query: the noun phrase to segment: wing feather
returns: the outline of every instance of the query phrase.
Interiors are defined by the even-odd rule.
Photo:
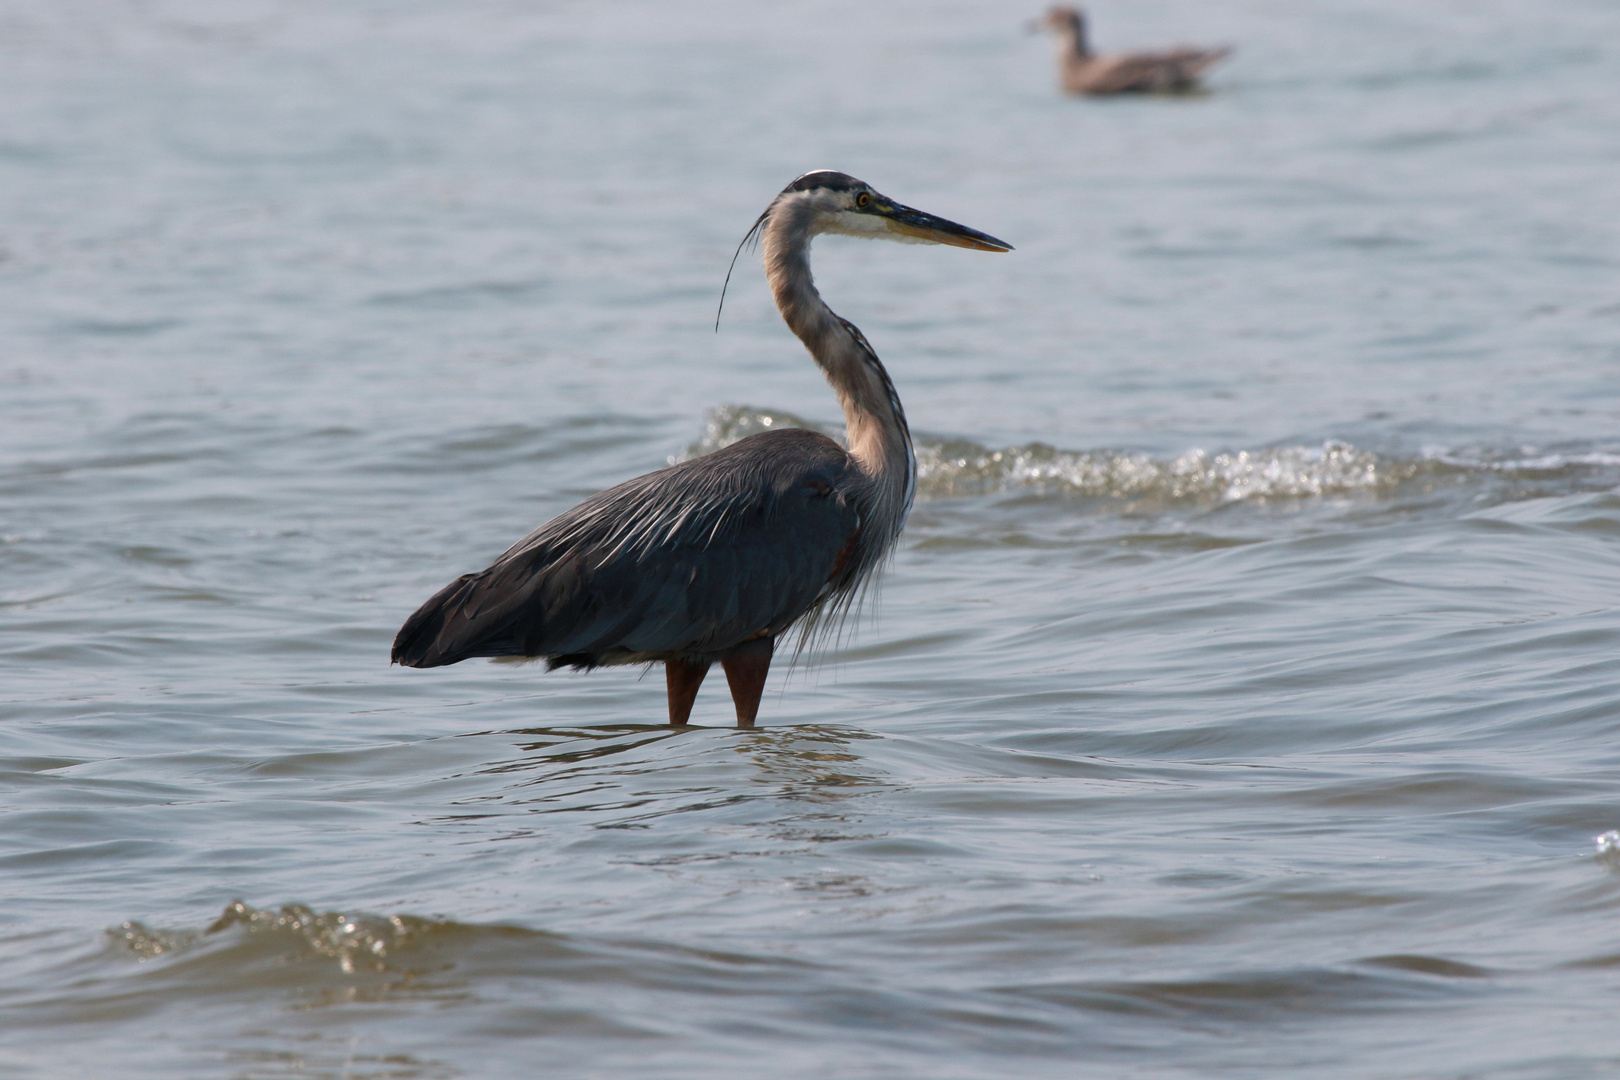
[[[526,536],[481,573],[462,576],[435,595],[408,619],[394,643],[394,660],[408,666],[432,667],[480,656],[523,655],[583,666],[654,655],[721,652],[761,632],[779,634],[822,601],[858,528],[865,481],[841,446],[817,433],[792,429],[758,434],[715,453],[632,480],[592,497]]]

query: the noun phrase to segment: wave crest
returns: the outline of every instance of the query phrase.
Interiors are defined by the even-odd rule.
[[[920,437],[916,441],[920,498],[945,498],[1023,491],[1038,494],[1176,500],[1239,501],[1383,491],[1415,475],[1422,463],[1387,459],[1343,442],[1330,441],[1318,446],[1288,446],[1214,454],[1196,449],[1169,460],[1123,451],[1064,451],[1040,442],[995,450],[967,440]],[[840,438],[843,429],[818,425],[786,412],[730,405],[709,411],[703,436],[674,461],[708,454],[750,435],[779,428],[804,427]]]
[[[251,937],[276,941],[294,953],[335,959],[343,972],[352,973],[358,969],[385,971],[389,954],[411,944],[424,933],[444,924],[409,916],[388,916],[317,911],[301,904],[287,904],[276,910],[256,909],[240,900],[229,903],[219,917],[203,932],[154,930],[138,922],[128,922],[108,931],[110,938],[144,960],[197,945],[203,938],[239,926]]]
[[[1295,498],[1377,490],[1410,476],[1410,469],[1392,468],[1374,454],[1343,443],[1328,442],[1319,447],[1294,446],[1215,454],[1195,449],[1168,461],[1137,453],[1062,451],[1040,442],[1002,450],[990,450],[968,441],[920,442],[917,448],[920,491],[934,498],[1028,490],[1037,493],[1065,493],[1079,496],[1229,501],[1272,498]]]

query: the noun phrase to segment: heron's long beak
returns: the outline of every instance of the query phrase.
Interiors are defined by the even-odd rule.
[[[866,211],[884,219],[890,231],[919,241],[996,252],[1013,251],[1012,245],[987,234],[930,214],[899,204],[890,204],[875,200]]]

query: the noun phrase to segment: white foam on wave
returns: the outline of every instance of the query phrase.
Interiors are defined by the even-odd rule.
[[[1499,455],[1483,450],[1469,451],[1433,448],[1424,451],[1428,460],[1457,468],[1471,470],[1486,470],[1505,473],[1535,473],[1558,472],[1574,468],[1612,468],[1620,465],[1620,454],[1600,451],[1587,451],[1575,453],[1544,452],[1533,447],[1520,447],[1516,455]]]
[[[993,451],[966,442],[951,442],[918,445],[919,489],[930,496],[941,497],[1027,490],[1088,496],[1236,501],[1272,498],[1296,498],[1374,490],[1395,481],[1377,456],[1344,443],[1330,442],[1317,447],[1291,446],[1213,454],[1198,448],[1168,460],[1137,453],[1104,451],[1084,452],[1063,451],[1041,443]]]
[[[1316,446],[1287,446],[1213,454],[1197,448],[1171,459],[1123,451],[1064,451],[1042,443],[993,450],[967,440],[917,439],[916,450],[919,474],[918,493],[921,498],[944,498],[1022,491],[1080,496],[1222,501],[1302,498],[1380,490],[1413,475],[1416,463],[1384,460],[1375,454],[1335,440]],[[759,432],[786,427],[807,427],[839,438],[843,431],[813,424],[789,413],[731,405],[709,411],[703,436],[674,461],[700,456]]]

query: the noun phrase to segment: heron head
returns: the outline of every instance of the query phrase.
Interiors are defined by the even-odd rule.
[[[990,235],[898,203],[876,191],[869,184],[843,173],[830,170],[817,170],[798,177],[776,198],[766,216],[790,202],[796,212],[808,214],[808,231],[812,234],[834,234],[894,240],[900,242],[941,244],[995,252],[1012,251],[1012,246]]]
[[[790,243],[804,247],[817,235],[826,233],[895,240],[900,242],[941,244],[995,252],[1011,251],[1013,246],[987,234],[895,202],[854,177],[832,170],[816,170],[799,176],[771,202],[739,244],[722,286],[721,309],[735,260],[745,246],[761,237],[767,228],[784,227]],[[716,331],[720,313],[717,309]]]

